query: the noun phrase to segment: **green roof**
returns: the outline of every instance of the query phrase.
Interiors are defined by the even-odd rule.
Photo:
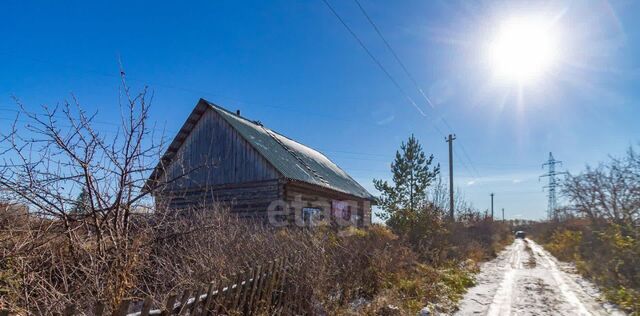
[[[285,178],[323,187],[365,199],[373,200],[373,196],[357,182],[322,153],[282,135],[264,126],[259,122],[249,120],[201,98],[196,106],[170,145],[148,180],[146,187],[150,189],[152,183],[163,173],[163,166],[167,166],[173,159],[177,151],[205,112],[209,110],[215,111],[227,122]]]
[[[205,100],[208,105],[219,114],[277,170],[286,178],[324,187],[366,199],[373,199],[372,195],[344,171],[322,153],[278,133],[264,126],[258,122],[249,120]]]

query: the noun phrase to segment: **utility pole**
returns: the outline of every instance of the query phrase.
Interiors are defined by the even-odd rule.
[[[502,208],[502,220],[504,223],[505,219],[504,212],[504,208]]]
[[[494,193],[492,193],[490,194],[491,198],[491,220],[493,220],[494,216]]]
[[[450,199],[449,203],[450,211],[450,218],[453,222],[455,220],[454,215],[454,198],[453,175],[453,142],[456,138],[455,134],[450,134],[445,139],[448,144],[449,148],[449,195]]]
[[[542,169],[543,168],[548,165],[548,172],[540,176],[539,178],[548,177],[548,185],[544,186],[543,189],[548,189],[548,205],[547,216],[549,220],[553,219],[556,215],[557,202],[556,197],[556,188],[558,185],[556,178],[556,176],[566,174],[566,172],[556,172],[555,167],[557,165],[561,165],[563,161],[556,160],[550,151],[548,161],[542,165]]]

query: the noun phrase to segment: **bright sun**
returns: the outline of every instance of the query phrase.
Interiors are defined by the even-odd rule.
[[[549,23],[529,18],[510,19],[502,24],[489,47],[489,53],[491,65],[497,76],[503,79],[514,80],[521,84],[532,81],[538,78],[552,67],[557,57],[557,44],[554,32]]]

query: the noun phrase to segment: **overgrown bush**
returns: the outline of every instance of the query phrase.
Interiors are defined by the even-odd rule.
[[[159,304],[169,295],[204,285],[211,281],[230,280],[232,275],[277,258],[288,258],[291,284],[307,301],[307,305],[316,312],[330,314],[374,314],[390,305],[397,306],[403,314],[414,314],[424,306],[436,304],[442,310],[452,310],[455,302],[473,281],[474,263],[468,260],[470,254],[484,247],[464,239],[471,235],[480,240],[492,240],[489,236],[483,238],[478,227],[469,234],[463,234],[464,226],[443,228],[430,244],[430,253],[446,254],[436,261],[426,260],[404,239],[396,235],[387,227],[376,225],[366,228],[351,227],[339,230],[331,227],[319,227],[315,229],[275,228],[261,223],[238,219],[221,209],[208,208],[163,217],[165,226],[153,225],[154,230],[142,229],[139,234],[130,234],[138,248],[124,284],[120,284],[118,293],[111,293],[116,271],[100,264],[91,265],[91,234],[84,235],[85,255],[70,255],[65,238],[54,238],[56,229],[43,230],[43,226],[56,227],[53,221],[30,217],[19,227],[4,225],[1,229],[3,268],[0,281],[2,291],[1,306],[17,311],[61,311],[66,303],[74,303],[81,309],[88,310],[97,298],[108,299],[109,295],[117,295],[123,298],[139,299],[151,294]],[[155,214],[140,214],[136,224],[144,229],[143,221],[154,222]],[[489,253],[484,251],[476,259],[484,258]],[[452,247],[456,250],[443,250]]]
[[[640,230],[640,158],[631,147],[623,158],[611,158],[607,163],[602,163],[595,168],[589,167],[582,173],[577,175],[569,175],[563,183],[563,192],[569,203],[566,207],[557,211],[554,220],[537,224],[533,228],[535,236],[553,254],[560,259],[574,262],[579,272],[596,282],[603,290],[607,298],[635,315],[640,315]]]
[[[29,212],[15,213],[0,210],[0,308],[24,314],[61,312],[65,305],[73,303],[80,310],[87,310],[99,299],[112,309],[123,300],[153,296],[158,304],[169,295],[213,281],[231,281],[232,275],[279,258],[288,258],[288,288],[304,299],[309,310],[316,314],[375,314],[383,310],[398,310],[404,314],[412,314],[425,305],[438,304],[442,310],[452,309],[452,304],[471,283],[475,262],[491,257],[503,238],[503,226],[473,212],[456,224],[446,218],[438,192],[429,198],[429,187],[439,173],[439,166],[431,166],[433,156],[426,157],[414,136],[402,146],[403,154],[396,154],[393,187],[382,181],[375,182],[386,193],[380,201],[390,213],[388,227],[349,228],[319,227],[314,229],[274,228],[263,223],[237,219],[216,205],[177,212],[150,205],[149,193],[168,184],[147,180],[166,145],[153,136],[154,130],[148,122],[151,98],[144,89],[136,95],[129,90],[122,71],[121,124],[112,131],[115,135],[98,132],[92,124],[96,115],[84,112],[76,99],[59,107],[43,107],[43,115],[24,111],[27,123],[21,128],[17,119],[6,134],[0,134],[1,154],[14,157],[0,167],[0,189],[9,199],[29,206]],[[178,176],[187,177],[200,166]]]
[[[630,312],[640,312],[640,263],[640,243],[636,233],[632,233],[613,223],[600,225],[594,229],[588,221],[576,220],[567,220],[567,221],[552,223],[542,223],[537,225],[535,237],[542,241],[548,251],[561,260],[575,263],[579,272],[594,281],[601,286],[607,299],[608,299]],[[554,226],[552,230],[545,226]]]

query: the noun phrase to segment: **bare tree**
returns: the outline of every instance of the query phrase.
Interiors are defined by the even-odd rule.
[[[579,215],[587,217],[594,223],[605,221],[623,225],[629,225],[634,226],[640,224],[640,158],[631,147],[623,158],[612,158],[609,162],[600,164],[597,168],[588,167],[583,173],[576,175],[569,175],[563,185],[563,193],[569,200],[569,210]]]
[[[152,168],[162,153],[163,145],[162,135],[154,135],[155,128],[147,123],[152,97],[146,87],[137,93],[132,93],[122,72],[119,109],[121,113],[120,122],[107,132],[101,132],[94,127],[96,115],[85,112],[76,98],[54,107],[42,106],[43,114],[26,111],[20,100],[15,101],[22,110],[9,131],[0,136],[0,143],[2,162],[0,168],[0,189],[13,199],[29,206],[30,217],[39,218],[38,233],[50,236],[49,240],[65,246],[60,249],[48,249],[54,252],[65,252],[63,257],[48,252],[40,269],[49,269],[48,274],[63,282],[63,286],[42,281],[29,290],[24,290],[24,305],[30,305],[30,300],[39,298],[26,292],[44,290],[57,292],[83,287],[76,283],[94,284],[93,294],[108,298],[115,305],[130,287],[136,266],[144,252],[139,250],[143,243],[132,235],[138,234],[149,221],[136,220],[139,210],[149,208],[148,190],[144,189],[145,182]],[[41,254],[34,251],[35,244],[22,251],[4,252],[5,259]],[[56,263],[57,257],[69,260],[71,264]],[[82,195],[82,211],[78,211],[78,194]]]

